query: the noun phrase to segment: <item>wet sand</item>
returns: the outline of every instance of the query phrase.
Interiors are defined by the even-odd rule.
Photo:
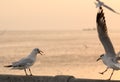
[[[64,75],[70,75],[74,76],[78,78],[100,79],[107,79],[109,76],[111,72],[111,70],[110,70],[103,75],[101,75],[98,73],[104,70],[105,70],[106,66],[104,66],[102,62],[96,62],[96,60],[99,56],[100,54],[104,53],[104,50],[98,38],[96,30],[94,31],[84,31],[80,30],[66,31],[49,31],[43,30],[45,31],[10,31],[0,32],[0,53],[1,51],[0,60],[0,74],[20,75],[24,75],[24,71],[20,70],[13,70],[5,68],[3,66],[11,63],[12,62],[16,61],[23,57],[27,56],[31,51],[33,48],[37,47],[43,51],[44,51],[45,55],[42,56],[40,55],[37,56],[37,60],[35,64],[31,67],[33,75],[47,76]],[[110,33],[109,33],[115,48],[115,49],[117,53],[120,49],[120,38],[117,37],[120,35],[120,33],[118,32],[112,32]],[[120,80],[120,71],[116,71],[114,74],[112,79],[115,79]]]

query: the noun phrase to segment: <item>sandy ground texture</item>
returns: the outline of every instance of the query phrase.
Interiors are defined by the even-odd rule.
[[[63,31],[47,31],[43,30],[45,31],[0,31],[0,74],[4,74],[21,75],[25,75],[23,70],[13,70],[2,67],[5,65],[11,64],[10,63],[18,60],[23,57],[27,56],[32,50],[32,49],[37,47],[38,48],[42,50],[42,51],[46,54],[42,56],[40,55],[37,56],[37,60],[35,64],[31,67],[33,75],[38,75],[42,76],[42,75],[46,76],[62,75],[70,75],[74,76],[78,78],[100,79],[108,79],[110,75],[111,71],[112,70],[110,70],[103,75],[101,75],[98,73],[104,70],[105,70],[106,66],[100,61],[101,62],[96,62],[96,60],[99,56],[100,54],[104,53],[104,50],[98,38],[98,36],[96,30],[90,31],[77,30]],[[115,49],[117,53],[120,49],[120,38],[117,37],[120,36],[120,33],[118,32],[109,32],[110,38],[111,38],[115,48]],[[112,79],[116,79],[120,80],[120,71],[116,71],[113,76]]]

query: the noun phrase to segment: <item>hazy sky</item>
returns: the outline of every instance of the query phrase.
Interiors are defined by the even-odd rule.
[[[96,11],[97,13],[98,9],[96,9],[94,4],[95,0],[0,0],[0,30],[3,29],[12,29],[10,30],[16,29],[20,30],[21,29],[29,29],[27,30],[36,29],[75,29],[88,28],[92,28],[96,27],[96,21],[95,23],[96,17]],[[114,29],[120,28],[120,15],[115,14],[110,11],[109,11],[106,9],[104,9],[108,27],[111,28],[116,28]],[[120,12],[120,0],[101,0],[103,1],[107,4],[109,5],[117,11]]]

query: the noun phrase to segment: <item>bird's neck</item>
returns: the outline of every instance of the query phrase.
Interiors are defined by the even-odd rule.
[[[31,58],[36,58],[37,54],[37,53],[33,51],[30,53],[31,54],[27,56]]]

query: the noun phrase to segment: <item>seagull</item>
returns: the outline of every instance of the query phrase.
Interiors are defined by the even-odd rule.
[[[99,0],[95,0],[98,2],[96,3],[95,1],[96,8],[99,7],[103,6],[104,7],[117,14],[120,14],[120,13],[119,13],[107,5],[103,2]]]
[[[11,67],[13,69],[17,69],[24,70],[27,77],[27,74],[28,76],[26,69],[29,69],[30,75],[31,77],[32,75],[30,67],[35,63],[37,54],[40,53],[42,55],[43,55],[43,51],[39,50],[38,48],[34,48],[32,51],[27,57],[23,58],[16,62],[14,62],[10,65],[3,66],[5,67],[9,67],[7,68]]]
[[[97,30],[99,38],[99,39],[101,42],[104,48],[105,52],[105,54],[100,55],[100,57],[96,60],[99,61],[101,59],[106,66],[107,66],[106,70],[100,73],[100,74],[104,74],[110,67],[112,70],[112,72],[108,80],[111,80],[111,78],[115,70],[120,70],[120,63],[117,61],[120,60],[120,56],[119,58],[115,52],[113,45],[108,35],[106,22],[102,7],[99,7],[99,12],[97,14],[97,20],[96,18],[97,25]]]

